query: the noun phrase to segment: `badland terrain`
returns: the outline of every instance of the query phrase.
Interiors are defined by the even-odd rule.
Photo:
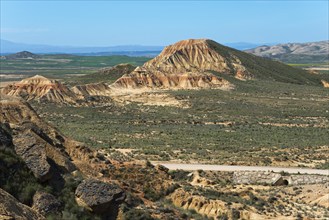
[[[82,57],[70,55],[38,55],[28,52],[5,56],[0,60],[2,81],[1,95],[0,160],[0,219],[317,219],[329,218],[328,208],[328,175],[318,174],[303,174],[303,167],[322,171],[328,168],[329,104],[329,73],[325,70],[305,69],[306,65],[288,65],[282,62],[257,56],[260,49],[249,51],[255,55],[230,48],[208,39],[189,39],[165,47],[159,55],[153,58],[120,56],[102,57]],[[185,164],[209,164],[300,168],[300,173],[261,171],[242,171],[168,170],[166,163]]]

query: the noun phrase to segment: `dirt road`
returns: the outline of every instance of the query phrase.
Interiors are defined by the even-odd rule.
[[[166,167],[170,170],[182,169],[183,170],[201,170],[222,171],[268,171],[279,172],[283,171],[289,173],[311,174],[314,174],[329,175],[329,170],[313,169],[308,168],[288,167],[277,167],[255,166],[244,166],[222,165],[218,165],[196,164],[188,164],[166,163],[153,163],[156,164],[160,164]]]

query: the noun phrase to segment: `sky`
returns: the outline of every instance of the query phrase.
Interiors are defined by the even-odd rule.
[[[258,43],[276,43],[320,41],[329,39],[328,26],[329,0],[319,1],[296,1],[279,1],[275,0],[269,1],[238,1],[234,0],[228,1],[100,1],[59,1],[31,1],[1,0],[1,15],[0,38],[16,42],[25,43],[56,45],[85,46],[143,45],[168,45],[180,40],[191,38],[209,38],[221,43],[243,42]]]

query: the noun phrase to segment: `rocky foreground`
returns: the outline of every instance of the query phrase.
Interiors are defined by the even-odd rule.
[[[119,212],[119,205],[127,198],[134,207],[134,200],[147,202],[143,191],[146,186],[149,191],[163,193],[173,187],[172,180],[165,170],[156,169],[144,163],[132,163],[122,164],[114,160],[108,160],[106,156],[64,136],[56,129],[44,122],[27,103],[19,99],[6,96],[2,96],[1,105],[2,113],[0,117],[1,151],[5,152],[0,159],[0,168],[6,172],[1,172],[1,186],[15,193],[14,183],[7,181],[16,169],[21,169],[31,172],[30,176],[41,191],[34,195],[33,198],[27,199],[26,204],[32,207],[34,211],[30,214],[25,212],[18,212],[9,205],[3,204],[3,210],[0,214],[1,218],[19,216],[24,219],[36,219],[35,210],[41,215],[53,215],[61,217],[59,210],[63,210],[66,201],[61,201],[54,198],[63,196],[63,191],[69,180],[78,183],[75,192],[76,204],[104,219],[115,219]],[[17,165],[6,162],[8,153],[16,160],[22,160],[24,164]],[[10,197],[12,202],[16,202],[21,209],[32,210],[9,196],[4,192],[3,197]],[[51,204],[46,205],[39,199],[44,199]],[[50,187],[53,194],[48,193]]]
[[[259,174],[250,172],[241,174],[226,172],[194,171],[196,172],[171,171],[161,166],[154,166],[148,162],[142,161],[120,161],[109,155],[106,150],[94,150],[61,134],[58,130],[45,122],[36,113],[29,104],[20,99],[2,95],[0,104],[2,111],[0,118],[0,219],[119,219],[234,219],[292,219],[296,218],[307,219],[328,217],[325,209],[329,207],[325,199],[329,194],[327,177],[303,176],[304,183],[299,181],[299,176],[284,177],[279,181],[271,182],[273,178],[282,175],[269,173],[262,174],[260,181],[253,182]],[[293,186],[283,186],[288,183],[284,179],[288,179]],[[250,182],[242,182],[249,178]]]

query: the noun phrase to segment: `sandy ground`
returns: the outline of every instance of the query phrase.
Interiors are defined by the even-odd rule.
[[[131,89],[111,88],[111,95],[110,95],[116,103],[127,104],[134,102],[139,103],[143,105],[167,106],[171,106],[184,108],[188,108],[189,106],[187,102],[182,100],[178,100],[174,97],[169,94],[160,92],[163,90],[151,90],[147,88],[139,89]]]
[[[155,163],[154,161],[154,164],[160,164],[166,167],[171,170],[181,169],[184,170],[200,170],[221,171],[267,171],[280,172],[293,173],[308,174],[312,174],[329,175],[329,170],[312,169],[306,168],[296,168],[280,167],[276,167],[254,166],[238,166],[222,165],[218,165],[196,164],[189,164],[167,163]]]
[[[329,70],[329,67],[312,67],[310,68],[304,68],[307,70]]]

